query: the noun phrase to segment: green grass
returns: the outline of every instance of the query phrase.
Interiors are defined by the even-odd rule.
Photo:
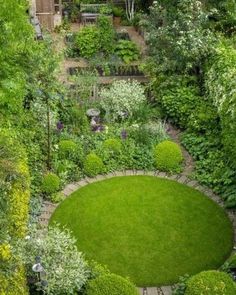
[[[223,210],[219,206],[199,192],[191,188],[173,181],[147,176],[130,176],[128,177],[118,177],[91,184],[78,190],[63,202],[56,210],[51,219],[50,224],[55,221],[71,229],[77,240],[78,249],[85,253],[86,259],[93,259],[108,266],[110,270],[123,276],[129,276],[137,286],[148,286],[167,285],[176,282],[181,274],[194,274],[202,270],[215,269],[221,265],[231,252],[233,235],[231,223]]]

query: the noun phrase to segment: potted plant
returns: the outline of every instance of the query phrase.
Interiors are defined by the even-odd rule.
[[[121,18],[123,14],[123,9],[119,7],[115,6],[114,5],[112,9],[113,15],[113,20],[114,26],[119,26],[121,22]]]

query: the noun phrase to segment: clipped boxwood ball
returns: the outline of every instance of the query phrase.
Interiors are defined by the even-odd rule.
[[[103,146],[105,149],[112,153],[117,155],[118,154],[121,152],[122,145],[120,140],[116,139],[108,139],[104,141]]]
[[[43,177],[42,186],[42,191],[47,194],[49,195],[54,193],[58,191],[60,188],[60,180],[58,176],[56,174],[52,173],[48,173]]]
[[[190,278],[187,282],[187,287],[185,293],[185,295],[200,295],[198,294],[205,295],[235,295],[236,293],[236,285],[232,279],[229,275],[223,272],[212,270],[214,271],[204,271]]]
[[[172,172],[177,172],[180,170],[181,166],[181,162],[183,161],[183,157],[182,152],[178,144],[168,140],[167,140],[160,143],[155,147],[155,151],[154,152],[156,168],[163,171]]]
[[[73,141],[71,140],[61,140],[59,143],[59,153],[60,157],[65,158],[72,158],[76,153],[77,148],[77,144]]]
[[[100,276],[95,279],[90,281],[88,284],[86,295],[138,295],[138,292],[136,288],[131,282],[124,278],[120,276],[113,274],[107,274],[109,275],[104,275]]]
[[[95,154],[94,153],[90,153],[90,154],[86,156],[84,163],[84,171],[87,176],[93,177],[103,172],[104,170],[104,165],[102,159]]]

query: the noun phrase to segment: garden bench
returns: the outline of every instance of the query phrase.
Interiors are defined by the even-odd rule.
[[[97,18],[100,15],[97,13],[81,13],[81,20],[83,24],[89,23],[93,23],[96,22]]]

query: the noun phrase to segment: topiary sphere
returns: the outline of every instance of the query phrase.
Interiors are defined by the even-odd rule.
[[[113,154],[117,155],[118,154],[121,152],[122,145],[120,140],[116,139],[108,139],[104,141],[103,146],[104,148]]]
[[[204,271],[190,278],[187,282],[187,287],[185,293],[185,295],[200,295],[198,294],[205,295],[235,295],[236,293],[236,285],[232,279],[229,275],[223,272],[212,270],[214,271]]]
[[[42,186],[42,191],[47,194],[49,195],[54,193],[58,191],[60,188],[60,180],[58,176],[56,174],[52,173],[48,173],[43,177]]]
[[[136,288],[131,282],[124,278],[120,276],[113,274],[106,274],[108,275],[103,275],[96,278],[97,279],[91,280],[88,284],[86,295],[138,295],[138,292]]]
[[[183,161],[183,157],[182,152],[178,144],[168,140],[162,142],[157,145],[154,151],[155,160],[156,168],[163,171],[172,172],[177,172],[180,170],[181,166],[181,162]]]
[[[84,162],[84,171],[87,176],[93,177],[103,172],[104,170],[104,165],[102,159],[95,154],[94,153],[90,153],[92,154],[87,155]]]
[[[59,143],[59,155],[63,158],[72,158],[76,153],[77,148],[77,144],[74,141],[70,140],[61,140]]]

